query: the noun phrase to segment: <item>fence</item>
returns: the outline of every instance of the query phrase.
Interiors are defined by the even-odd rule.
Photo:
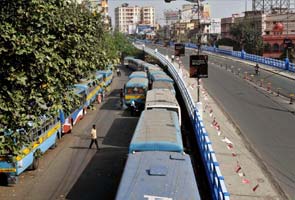
[[[249,54],[244,51],[234,51],[216,48],[217,47],[207,46],[202,46],[201,49],[207,51],[216,53],[223,54],[238,58],[245,60],[248,60],[256,63],[260,63],[263,64],[284,70],[292,72],[295,72],[295,65],[294,63],[290,63],[288,59],[287,59],[284,61],[271,58],[264,57],[252,54]],[[185,43],[185,46],[191,48],[197,48],[197,45],[190,43]],[[172,46],[175,44],[171,43],[169,44]]]
[[[180,91],[185,103],[187,109],[194,127],[195,137],[199,147],[202,157],[203,162],[205,165],[206,172],[208,177],[212,193],[212,198],[215,200],[229,200],[229,193],[226,188],[224,178],[221,173],[217,159],[212,147],[211,142],[206,131],[201,118],[196,108],[192,97],[190,93],[187,89],[184,81],[181,77],[176,70],[175,66],[171,63],[169,61],[166,57],[159,53],[149,48],[145,47],[141,45],[134,45],[139,49],[143,50],[150,55],[158,59],[161,63],[167,67],[170,73],[173,77]],[[193,48],[197,46],[191,45],[189,46]]]

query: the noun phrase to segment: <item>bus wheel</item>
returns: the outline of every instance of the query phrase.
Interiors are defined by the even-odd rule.
[[[8,186],[8,176],[4,173],[0,173],[0,186]]]
[[[30,168],[33,170],[34,170],[38,169],[39,165],[39,158],[34,158],[33,161],[33,163],[32,163]]]

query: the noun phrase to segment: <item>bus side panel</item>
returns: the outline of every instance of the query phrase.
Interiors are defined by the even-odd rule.
[[[17,162],[17,175],[21,174],[24,171],[29,167],[30,167],[33,162],[33,156],[34,152],[32,152],[30,153]]]
[[[73,120],[73,125],[74,125],[80,121],[83,117],[83,108],[82,105],[79,109],[75,110],[75,112],[71,115]]]

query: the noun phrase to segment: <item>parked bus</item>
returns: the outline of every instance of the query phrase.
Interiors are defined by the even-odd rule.
[[[103,78],[104,82],[106,88],[109,87],[112,82],[113,78],[113,74],[112,70],[100,70],[96,73],[101,74],[102,74],[104,79]]]
[[[128,62],[128,68],[134,71],[143,71],[143,66],[141,65],[145,62],[144,61],[139,59],[133,58],[134,59],[129,59]]]
[[[144,105],[146,96],[146,93],[148,89],[148,79],[146,78],[131,78],[125,85],[125,103],[129,108],[131,104],[132,99],[133,100],[137,103]]]
[[[136,72],[132,72],[129,76],[129,79],[136,78],[147,78],[147,76],[146,72],[142,71],[134,71]]]
[[[146,151],[144,152],[137,152],[133,154],[129,154],[121,180],[116,197],[116,200],[140,200],[138,199],[154,200],[158,199],[167,200],[201,200],[200,195],[196,181],[194,172],[190,157],[191,156],[176,152],[150,151]]]
[[[87,107],[86,104],[86,92],[85,88],[81,87],[77,87],[73,89],[75,93],[78,97],[79,99],[79,107],[75,108],[69,113],[67,114],[64,110],[60,110],[60,119],[62,126],[62,134],[70,133],[74,125],[78,123],[84,116],[86,112]]]
[[[154,90],[158,89],[169,90],[175,95],[176,95],[176,90],[175,92],[174,85],[172,83],[168,82],[156,81],[157,82],[153,82],[152,87],[151,89]]]
[[[42,125],[37,128],[33,128],[27,132],[24,130],[18,130],[19,134],[26,134],[30,142],[28,146],[22,148],[21,152],[16,155],[12,155],[9,151],[4,154],[0,155],[0,177],[1,181],[5,182],[5,184],[13,184],[17,183],[18,177],[21,173],[27,169],[32,169],[34,170],[38,168],[39,162],[39,156],[44,153],[50,148],[55,148],[57,141],[57,139],[61,137],[61,124],[57,117],[55,118],[48,118],[43,116],[41,119],[41,123]],[[13,133],[9,132],[0,133],[2,142],[4,143],[6,137]]]
[[[147,93],[145,106],[145,110],[158,109],[162,109],[166,110],[175,111],[178,115],[179,123],[181,126],[181,109],[176,98],[174,93],[172,91],[163,89],[152,89],[154,90],[149,90]]]
[[[86,107],[88,107],[95,101],[97,96],[99,92],[102,87],[101,83],[100,85],[95,79],[86,80],[88,79],[81,79],[80,83],[73,85],[77,88],[84,89],[86,92]]]
[[[153,74],[155,75],[151,75],[151,81],[153,82],[160,81],[165,82],[169,82],[173,84],[174,84],[174,83],[173,79],[168,76],[169,75],[163,74]]]

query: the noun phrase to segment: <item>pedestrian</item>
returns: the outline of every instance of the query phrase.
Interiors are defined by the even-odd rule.
[[[136,109],[135,101],[133,99],[131,102],[131,106],[130,104],[131,108],[131,115],[132,117],[135,113]]]
[[[174,62],[174,57],[175,59],[174,55],[171,55],[171,62]]]
[[[259,73],[259,66],[257,62],[254,68],[255,68],[255,74],[258,75]]]
[[[100,149],[98,145],[97,138],[97,133],[95,125],[93,124],[91,131],[91,142],[89,148],[90,150],[92,147],[92,145],[94,142],[97,148],[98,151]]]
[[[123,99],[124,97],[123,88],[121,88],[120,93],[120,105],[123,106]]]
[[[117,76],[120,77],[121,75],[120,69],[118,67],[116,71],[117,71]]]

